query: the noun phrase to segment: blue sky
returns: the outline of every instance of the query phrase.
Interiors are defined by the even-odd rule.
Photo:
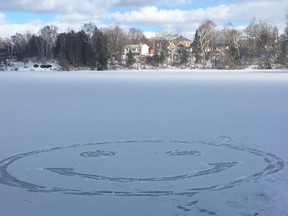
[[[40,20],[44,22],[49,22],[54,20],[55,18],[55,14],[49,13],[39,13],[27,12],[23,12],[19,11],[21,12],[6,12],[5,15],[7,22],[12,23],[17,23],[24,24],[29,22],[33,22],[35,20]]]
[[[285,17],[285,11],[288,6],[287,0],[214,0],[139,0],[137,1],[129,0],[30,0],[0,0],[0,37],[8,37],[18,32],[22,33],[28,31],[35,33],[41,28],[46,25],[57,25],[60,31],[66,31],[69,29],[78,29],[86,22],[93,22],[99,27],[108,27],[116,23],[126,28],[134,27],[139,28],[144,31],[147,35],[152,35],[156,32],[171,31],[180,33],[184,35],[193,35],[198,26],[204,21],[209,19],[213,21],[217,24],[218,28],[222,28],[226,23],[231,23],[238,28],[244,28],[253,17],[263,20],[268,20],[277,25],[280,30],[284,28],[286,22]]]

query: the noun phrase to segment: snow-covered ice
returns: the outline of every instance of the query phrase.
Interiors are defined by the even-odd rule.
[[[86,215],[112,216],[117,215],[160,216],[211,215],[228,216],[235,215],[288,216],[288,184],[287,164],[288,158],[288,71],[186,71],[127,71],[83,72],[0,72],[0,215],[10,216],[27,215],[49,216],[54,215],[67,215],[71,216]]]

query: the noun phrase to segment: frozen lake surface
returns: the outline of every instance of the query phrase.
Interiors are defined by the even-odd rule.
[[[43,216],[62,215],[76,216],[83,215],[111,216],[118,215],[158,216],[215,215],[223,216],[240,215],[251,216],[260,215],[270,216],[288,216],[288,175],[287,171],[288,151],[288,73],[284,71],[211,71],[129,71],[107,72],[0,72],[0,215],[6,216],[31,215]]]

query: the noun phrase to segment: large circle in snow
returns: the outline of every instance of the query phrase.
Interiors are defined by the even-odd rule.
[[[276,155],[259,150],[235,145],[226,138],[219,142],[189,141],[172,140],[168,141],[160,140],[143,140],[121,141],[100,142],[42,149],[16,155],[0,161],[0,183],[36,192],[62,192],[67,194],[84,195],[97,195],[112,194],[120,196],[151,196],[174,195],[192,195],[199,192],[221,190],[237,186],[246,182],[253,181],[279,171],[284,168],[284,161]]]

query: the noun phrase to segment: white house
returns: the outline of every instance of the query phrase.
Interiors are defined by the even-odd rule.
[[[136,44],[126,45],[124,48],[124,54],[125,56],[129,53],[130,49],[131,51],[134,55],[141,55],[145,56],[149,54],[149,46],[146,44],[145,44],[139,43],[141,44]]]

